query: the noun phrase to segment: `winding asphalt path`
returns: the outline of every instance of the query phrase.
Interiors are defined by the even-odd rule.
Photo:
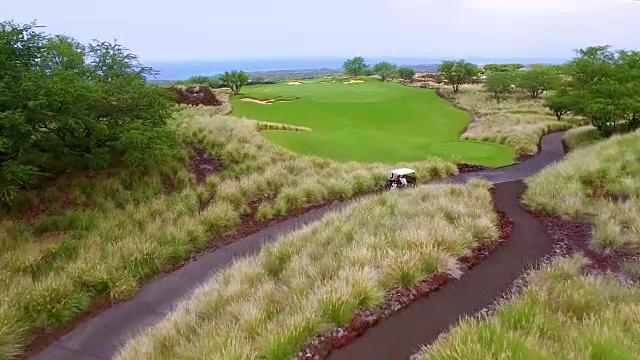
[[[437,293],[413,304],[397,314],[383,321],[368,331],[354,343],[333,353],[331,359],[405,359],[421,345],[429,342],[438,333],[457,320],[457,316],[483,307],[495,298],[495,291],[508,286],[523,269],[527,253],[533,259],[545,249],[535,247],[531,241],[521,242],[543,229],[539,223],[530,223],[526,213],[518,206],[518,197],[522,184],[517,181],[528,177],[565,157],[562,142],[563,132],[548,134],[542,138],[540,153],[534,157],[512,166],[457,175],[432,182],[437,183],[463,183],[472,178],[484,179],[496,185],[496,199],[498,207],[514,220],[513,241],[508,241],[491,255],[492,261],[482,263],[458,280],[450,283]],[[292,232],[320,219],[327,213],[337,211],[349,205],[348,201],[326,206],[274,225],[201,257],[166,276],[158,278],[143,286],[132,300],[120,302],[79,326],[31,358],[41,360],[83,360],[110,359],[121,346],[133,335],[158,321],[201,284],[217,272],[239,258],[256,254],[264,243],[270,242],[287,233]],[[461,299],[474,297],[475,303],[470,305],[459,304]],[[474,280],[483,276],[495,280],[489,284]],[[487,296],[477,296],[483,293]]]
[[[541,259],[552,251],[553,243],[542,223],[527,213],[520,205],[519,196],[524,188],[523,181],[498,182],[495,186],[495,199],[497,208],[513,220],[514,226],[507,241],[491,253],[487,259],[468,271],[459,279],[451,281],[436,292],[411,304],[407,307],[379,322],[352,343],[331,353],[328,360],[351,360],[356,359],[379,360],[405,360],[420,350],[421,346],[431,344],[441,333],[457,323],[463,316],[471,316],[480,310],[490,305],[522,274],[528,269],[535,268]]]

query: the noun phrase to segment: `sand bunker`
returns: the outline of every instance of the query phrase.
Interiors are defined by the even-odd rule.
[[[345,82],[343,83],[345,84],[358,83],[362,83],[365,81],[361,80],[350,80]]]
[[[293,81],[288,83],[290,85],[298,85],[302,84],[301,82]]]
[[[260,100],[252,98],[245,97],[240,99],[242,101],[251,102],[260,104],[265,105],[271,105],[276,102],[279,103],[286,103],[293,102],[290,100],[279,100],[275,99],[265,100]]]
[[[269,105],[273,104],[273,100],[261,100],[250,98],[242,98],[241,101],[252,102],[265,105]]]

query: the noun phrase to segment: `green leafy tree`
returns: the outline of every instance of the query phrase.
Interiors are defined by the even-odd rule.
[[[500,98],[500,96],[506,95],[512,91],[512,87],[516,78],[512,72],[493,72],[488,74],[485,80],[484,85],[485,89],[490,92],[494,94],[494,96],[498,101]]]
[[[559,86],[561,81],[560,74],[554,69],[544,65],[537,64],[531,66],[531,68],[525,71],[519,72],[516,84],[517,87],[527,92],[531,98],[535,98],[547,91],[553,90]]]
[[[249,77],[247,73],[243,71],[237,71],[235,70],[230,72],[226,71],[224,74],[219,77],[220,82],[224,84],[230,88],[234,95],[238,95],[242,87],[249,81]]]
[[[606,137],[621,129],[622,124],[627,130],[637,128],[638,97],[636,91],[640,68],[639,53],[623,51],[614,52],[607,46],[595,46],[577,50],[577,56],[565,65],[565,70],[568,76],[568,96],[570,97],[571,111],[576,114],[586,118]]]
[[[470,79],[478,74],[479,70],[477,66],[464,60],[460,60],[456,61],[443,61],[439,68],[439,72],[443,78],[447,80],[452,85],[454,92],[458,92],[461,85],[467,83]]]
[[[557,90],[553,93],[544,99],[546,108],[547,107],[552,111],[553,111],[558,121],[561,121],[562,117],[566,114],[571,111],[572,108],[575,108],[575,98],[573,98],[571,93],[566,87],[562,87]]]
[[[358,56],[351,59],[347,60],[343,63],[343,68],[346,74],[350,76],[360,76],[364,74],[368,66],[365,61],[363,57]]]
[[[216,88],[220,86],[220,81],[218,78],[209,76],[201,75],[197,75],[189,78],[185,80],[176,81],[175,84],[196,85],[203,85],[208,86],[212,88]]]
[[[512,63],[514,64],[488,64],[483,67],[483,71],[486,72],[507,72],[516,71],[521,69],[525,67],[524,66],[523,64]]]
[[[405,80],[412,80],[416,74],[416,72],[413,68],[409,67],[401,67],[398,70],[399,77]]]
[[[16,192],[37,180],[39,175],[55,176],[61,173],[76,170],[100,170],[118,163],[142,169],[166,160],[174,154],[177,143],[175,136],[167,127],[167,121],[175,107],[171,96],[165,89],[147,84],[147,76],[155,74],[153,69],[142,66],[134,55],[120,45],[96,41],[85,46],[67,36],[53,36],[42,34],[34,23],[24,25],[3,21],[0,25],[0,119],[0,194],[4,202],[9,202]]]
[[[640,127],[640,52],[636,51],[625,51],[623,50],[618,52],[618,55],[614,70],[614,78],[620,85],[619,93],[620,97],[620,106],[625,114],[624,118],[627,124],[627,131],[634,131]]]
[[[380,80],[384,82],[386,79],[391,77],[397,74],[397,66],[388,62],[378,62],[373,68],[373,72],[376,74],[380,76]]]
[[[614,51],[608,46],[594,46],[577,50],[576,55],[572,60],[557,69],[561,74],[562,82],[561,88],[549,96],[545,100],[546,105],[553,111],[559,119],[568,112],[584,117],[606,137],[611,135],[615,132],[632,131],[640,127],[640,51]]]

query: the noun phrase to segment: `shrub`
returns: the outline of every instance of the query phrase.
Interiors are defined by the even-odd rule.
[[[0,88],[0,175],[1,200],[9,203],[19,190],[37,180],[40,173],[55,176],[74,170],[100,170],[121,163],[138,168],[145,168],[154,163],[161,163],[174,154],[177,143],[173,133],[167,130],[167,120],[171,115],[173,107],[170,95],[162,88],[149,85],[145,77],[154,71],[138,63],[137,57],[120,45],[96,41],[85,46],[66,36],[51,36],[35,31],[36,24],[20,25],[10,22],[1,22],[0,27]]]

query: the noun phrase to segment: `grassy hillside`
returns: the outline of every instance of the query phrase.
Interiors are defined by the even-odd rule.
[[[580,148],[571,153],[566,160],[555,166],[546,169],[528,181],[529,187],[524,196],[524,201],[534,208],[545,212],[580,218],[586,218],[595,224],[594,243],[601,249],[640,254],[640,131],[633,133],[614,137],[593,145]]]
[[[505,145],[515,150],[518,155],[530,155],[536,153],[541,136],[551,131],[564,130],[573,127],[575,123],[580,123],[582,119],[566,115],[564,121],[558,121],[551,111],[544,106],[542,99],[532,99],[525,95],[519,94],[513,94],[506,97],[499,102],[494,99],[483,89],[482,85],[463,85],[459,93],[454,94],[449,86],[442,89],[443,93],[460,107],[467,110],[473,114],[475,118],[473,122],[461,137],[463,139],[494,142]]]
[[[471,121],[470,115],[453,107],[430,90],[410,88],[396,83],[382,83],[377,80],[368,79],[363,83],[353,83],[345,84],[343,79],[338,79],[334,82],[316,80],[293,85],[286,82],[275,85],[245,87],[242,94],[231,99],[235,116],[243,116],[259,120],[297,125],[312,128],[312,132],[297,133],[274,131],[262,133],[266,138],[300,154],[316,155],[340,161],[382,162],[419,161],[431,156],[437,156],[446,159],[458,159],[464,162],[492,166],[506,165],[513,162],[514,152],[508,147],[492,143],[459,140],[459,135]],[[274,100],[269,105],[243,101],[243,98]]]
[[[126,172],[106,174],[92,178],[72,177],[45,191],[24,192],[19,196],[20,204],[47,205],[49,199],[57,205],[46,213],[27,213],[27,217],[14,216],[0,220],[0,334],[0,358],[6,358],[26,344],[35,332],[54,329],[66,325],[92,306],[96,299],[122,300],[133,296],[146,279],[215,244],[220,236],[235,231],[244,219],[257,224],[311,204],[318,204],[331,199],[348,198],[360,193],[378,188],[386,178],[389,165],[349,163],[343,164],[312,157],[299,156],[272,144],[259,135],[259,129],[276,126],[210,114],[218,110],[185,108],[171,122],[183,141],[200,149],[200,161],[222,161],[225,171],[202,173],[206,167],[198,168],[197,161],[170,164],[177,177],[167,176],[168,183],[162,183],[161,174],[152,174],[145,180]],[[457,168],[452,164],[435,160],[418,163],[398,164],[414,167],[423,179],[455,173]]]
[[[467,185],[439,185],[422,187],[397,193],[388,193],[363,200],[338,213],[329,214],[320,222],[281,238],[276,242],[263,247],[258,255],[237,262],[204,284],[172,313],[149,331],[134,339],[122,351],[118,359],[166,359],[207,357],[217,359],[291,359],[304,343],[328,327],[344,325],[362,308],[373,308],[382,304],[386,292],[400,286],[411,286],[439,271],[455,274],[461,273],[458,258],[479,244],[497,239],[499,232],[497,227],[498,217],[494,211],[488,183],[473,182]]]

